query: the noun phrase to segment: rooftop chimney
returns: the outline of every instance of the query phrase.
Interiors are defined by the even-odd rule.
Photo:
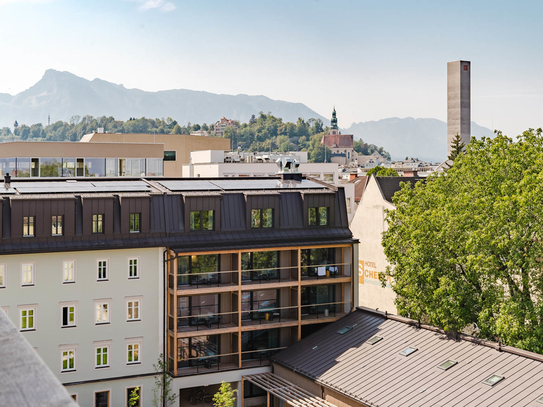
[[[282,180],[289,180],[301,182],[302,180],[302,174],[298,170],[300,163],[296,160],[288,157],[277,158],[276,162],[279,167],[279,172],[276,174],[280,175]]]

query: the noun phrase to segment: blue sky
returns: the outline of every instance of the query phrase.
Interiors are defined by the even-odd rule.
[[[530,127],[543,127],[543,42],[540,18],[543,13],[543,1],[466,1],[446,2],[436,1],[292,0],[249,1],[165,0],[0,0],[0,92],[15,94],[36,83],[48,68],[71,72],[88,79],[99,78],[129,87],[153,91],[165,89],[182,88],[229,94],[262,94],[272,98],[303,103],[327,117],[335,103],[341,127],[347,127],[353,122],[376,120],[389,117],[430,117],[446,120],[446,62],[461,59],[472,60],[472,119],[481,125],[500,129],[512,136]]]

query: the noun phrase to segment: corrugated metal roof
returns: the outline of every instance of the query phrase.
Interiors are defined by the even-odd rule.
[[[275,361],[365,405],[385,407],[392,406],[541,406],[536,400],[543,396],[543,356],[463,336],[457,340],[436,329],[418,328],[415,322],[393,316],[386,317],[379,313],[360,309],[324,328],[276,355]],[[482,383],[494,373],[506,378],[492,386]],[[459,362],[446,371],[437,366],[448,360]],[[402,356],[399,352],[413,346],[417,351],[408,356]],[[376,335],[384,338],[372,346],[365,342]],[[350,325],[353,329],[341,335],[336,331]]]
[[[400,190],[400,183],[405,182],[403,183],[409,182],[414,186],[418,180],[424,182],[424,178],[416,177],[376,177],[376,180],[385,199],[393,204],[392,198],[395,193]]]

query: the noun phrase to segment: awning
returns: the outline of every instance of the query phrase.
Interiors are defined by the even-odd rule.
[[[289,404],[296,407],[336,407],[336,406],[318,397],[282,378],[271,373],[263,373],[251,375],[243,376],[243,379],[248,381],[268,392],[272,395],[277,397]]]

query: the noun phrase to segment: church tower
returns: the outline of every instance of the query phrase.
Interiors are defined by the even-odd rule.
[[[335,106],[334,107],[332,114],[331,125],[331,129],[330,133],[331,135],[335,135],[339,134],[338,129],[336,113]]]

